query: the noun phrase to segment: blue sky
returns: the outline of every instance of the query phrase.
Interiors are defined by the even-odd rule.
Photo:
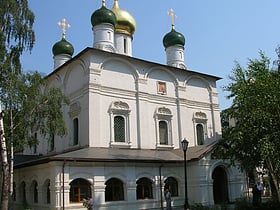
[[[229,83],[228,77],[231,73],[236,61],[245,66],[249,58],[258,58],[258,53],[261,49],[273,62],[277,57],[275,49],[280,43],[280,15],[279,11],[280,5],[280,0],[271,0],[267,1],[261,0],[119,0],[119,8],[129,11],[136,20],[137,26],[133,41],[133,57],[159,63],[166,64],[165,53],[162,41],[163,36],[171,30],[171,20],[167,13],[172,7],[176,14],[175,29],[186,37],[185,54],[185,63],[188,69],[224,78],[217,82],[221,110],[230,106],[231,101],[224,98],[227,94],[221,88]],[[93,41],[90,19],[93,12],[101,7],[101,0],[29,0],[29,7],[35,14],[35,21],[34,28],[36,36],[35,45],[31,53],[25,53],[22,58],[23,70],[36,70],[47,74],[53,71],[52,45],[61,39],[61,28],[56,24],[64,17],[71,26],[66,33],[66,39],[73,44],[75,49],[74,56],[86,47],[92,47]],[[113,0],[106,0],[106,7],[111,9],[113,5]]]

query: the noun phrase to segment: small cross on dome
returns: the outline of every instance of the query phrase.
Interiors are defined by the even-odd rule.
[[[66,32],[66,28],[70,28],[72,26],[70,24],[66,23],[66,19],[64,17],[61,22],[60,20],[57,24],[60,26],[61,26],[62,30],[62,38],[66,39],[65,38]]]
[[[177,18],[177,16],[175,14],[173,9],[172,8],[168,11],[168,15],[171,17],[172,29],[174,29],[175,23],[175,18]]]

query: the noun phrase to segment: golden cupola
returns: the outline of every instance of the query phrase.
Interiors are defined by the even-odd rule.
[[[117,22],[115,26],[115,33],[119,33],[124,34],[131,36],[133,35],[136,29],[136,22],[132,15],[128,12],[119,8],[118,1],[119,0],[114,0],[114,4],[112,10],[116,16]]]

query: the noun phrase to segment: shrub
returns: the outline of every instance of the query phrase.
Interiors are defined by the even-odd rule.
[[[212,207],[204,206],[201,204],[198,203],[190,206],[190,210],[218,210],[218,208],[216,207]]]

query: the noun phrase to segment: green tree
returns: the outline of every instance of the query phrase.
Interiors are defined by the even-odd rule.
[[[279,89],[280,81],[280,72],[271,68],[269,59],[260,51],[260,59],[250,59],[245,69],[237,62],[230,77],[231,82],[224,89],[229,92],[229,98],[233,99],[232,106],[222,114],[229,119],[234,119],[234,126],[225,126],[223,129],[223,137],[221,144],[226,148],[225,153],[226,157],[231,159],[233,163],[236,160],[241,163],[242,168],[248,172],[260,167],[263,171],[268,171],[271,176],[273,185],[277,191],[277,200],[280,201],[280,193],[278,185],[280,177],[280,93]]]
[[[21,69],[20,62],[20,56],[24,50],[31,50],[33,46],[35,38],[34,32],[32,28],[34,20],[34,14],[28,8],[28,0],[2,0],[0,3],[0,68],[1,76],[0,78],[1,82],[0,87],[1,95],[5,95],[1,89],[8,83],[5,80],[9,75],[14,73],[14,71]],[[10,175],[11,169],[10,165],[8,162],[8,154],[6,142],[5,140],[2,109],[1,112],[1,119],[0,123],[1,133],[1,154],[2,164],[3,180],[1,202],[1,209],[6,210],[8,207],[9,190],[11,192],[11,187],[10,182],[12,182],[12,179]],[[12,154],[14,152],[11,150]]]
[[[61,92],[59,88],[48,88],[48,78],[37,72],[23,72],[21,68],[20,57],[24,51],[31,51],[34,43],[35,38],[33,29],[34,15],[28,7],[28,0],[2,0],[0,3],[0,70],[1,74],[0,81],[0,114],[1,153],[3,180],[1,202],[1,210],[8,210],[9,200],[12,195],[14,145],[16,145],[16,150],[22,150],[25,145],[33,146],[36,142],[32,136],[34,131],[40,132],[46,139],[50,139],[54,135],[62,135],[66,134],[66,127],[63,119],[62,106],[68,104],[68,100]]]

